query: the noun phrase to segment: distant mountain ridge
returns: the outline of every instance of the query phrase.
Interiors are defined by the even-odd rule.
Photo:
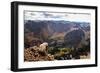
[[[90,27],[90,23],[89,22],[70,22],[70,21],[62,21],[62,20],[61,21],[31,21],[30,19],[29,21],[25,21],[25,25],[24,25],[25,28],[30,29],[30,31],[33,31],[33,32],[35,31],[35,32],[38,32],[39,30],[42,30],[42,28],[47,28],[48,29],[49,28],[49,30],[52,29],[54,32],[65,32],[68,31],[71,27],[79,28],[80,27],[80,28],[83,28],[83,29],[85,30],[86,28],[89,30]],[[28,25],[27,25],[28,24]],[[84,29],[85,28],[85,29]]]

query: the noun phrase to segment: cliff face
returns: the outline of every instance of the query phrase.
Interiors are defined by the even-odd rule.
[[[46,53],[48,52],[42,51],[43,52],[39,51],[40,48],[35,46],[33,47],[31,47],[24,50],[24,61],[29,61],[27,62],[32,61],[53,61],[54,60],[54,56],[50,54]]]

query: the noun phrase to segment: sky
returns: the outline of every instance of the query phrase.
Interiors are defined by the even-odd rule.
[[[79,13],[65,12],[50,12],[44,11],[46,12],[42,11],[24,11],[24,16],[25,20],[57,20],[55,21],[60,20],[70,21],[83,22],[90,22],[91,18],[90,20],[91,16],[89,13]]]

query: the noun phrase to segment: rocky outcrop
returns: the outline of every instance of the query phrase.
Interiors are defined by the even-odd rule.
[[[35,46],[33,47],[31,47],[24,50],[24,61],[29,61],[27,62],[32,61],[53,61],[54,60],[54,56],[50,54],[48,54],[48,53],[44,51],[42,51],[38,50],[42,48]]]

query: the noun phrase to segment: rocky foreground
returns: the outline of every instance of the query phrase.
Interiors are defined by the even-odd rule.
[[[29,62],[34,61],[53,61],[54,60],[54,56],[50,54],[47,53],[47,51],[42,51],[38,50],[41,48],[35,46],[33,47],[31,47],[24,50],[24,61],[29,61],[27,62],[31,61]]]

